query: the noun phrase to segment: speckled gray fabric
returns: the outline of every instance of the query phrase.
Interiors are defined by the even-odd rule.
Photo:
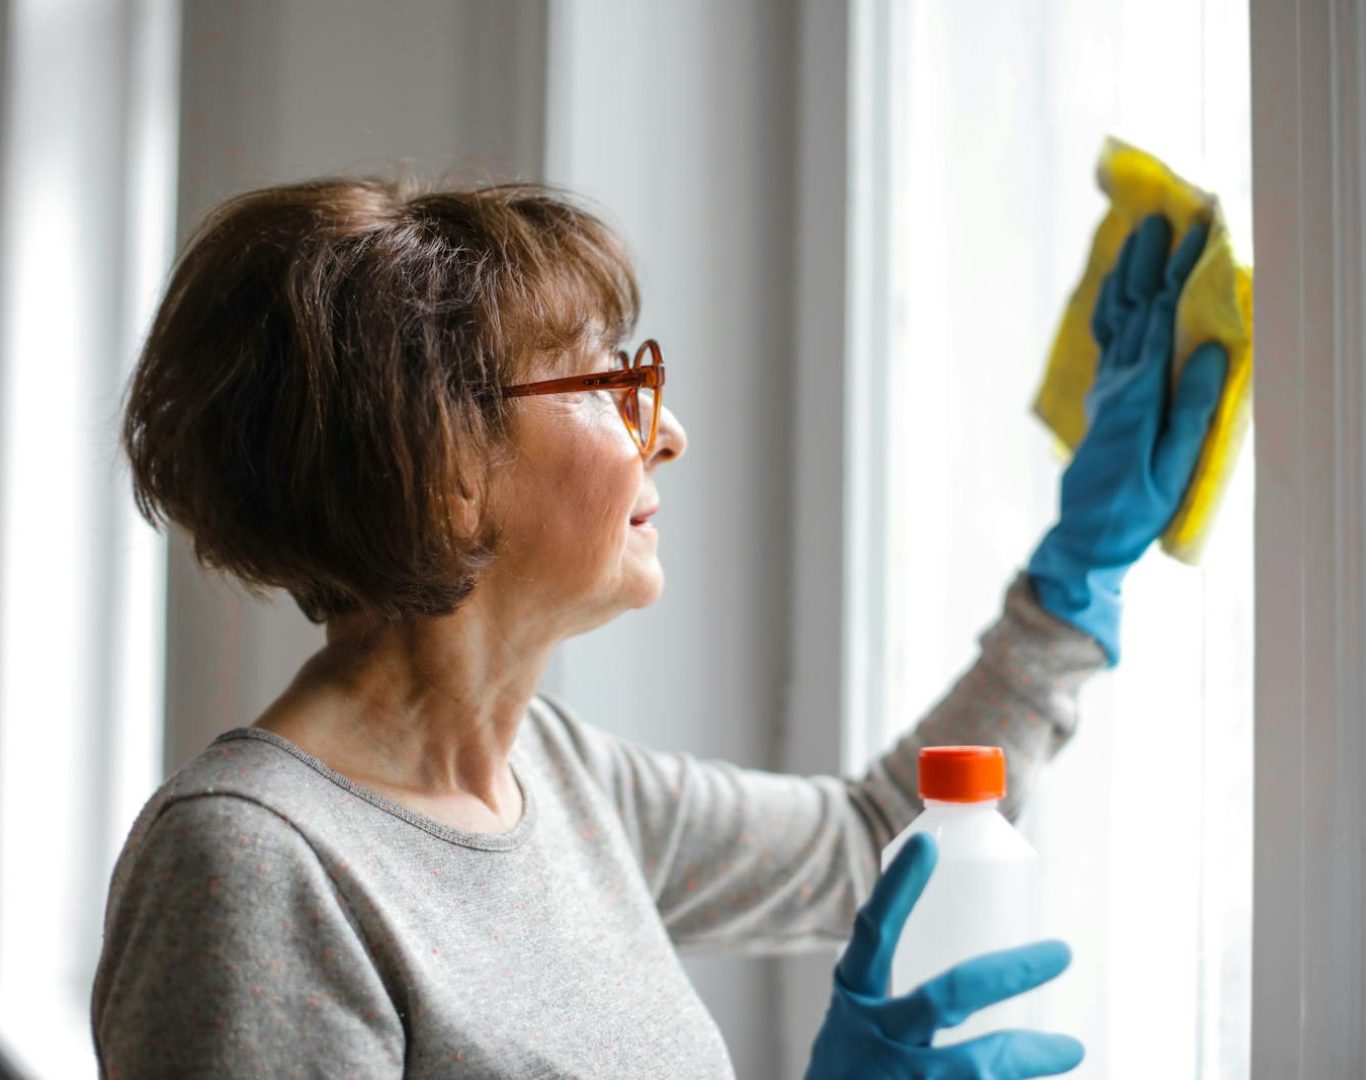
[[[921,745],[986,741],[1007,747],[1014,813],[1041,765],[1065,742],[1075,725],[1075,691],[1105,660],[1094,641],[1041,611],[1023,575],[1010,588],[1003,617],[982,637],[983,655],[934,711],[858,780],[782,775],[645,748],[586,725],[549,694],[533,699],[511,757],[524,799],[524,816],[511,832],[494,835],[461,833],[359,787],[283,738],[253,727],[228,731],[162,785],[138,816],[113,873],[91,1021],[103,1076],[119,1080],[203,1077],[626,1077],[722,1078],[734,1075],[725,1045],[679,963],[677,949],[783,953],[842,943],[877,874],[879,849],[919,812],[914,766]]]

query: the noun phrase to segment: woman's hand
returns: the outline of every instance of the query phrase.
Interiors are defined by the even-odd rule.
[[[1092,317],[1092,331],[1102,350],[1096,376],[1086,401],[1088,429],[1062,479],[1059,522],[1042,540],[1027,568],[1043,607],[1095,637],[1115,665],[1119,657],[1120,583],[1128,569],[1166,527],[1185,495],[1223,385],[1229,359],[1222,345],[1202,344],[1190,357],[1173,400],[1169,404],[1176,304],[1208,238],[1205,226],[1193,225],[1170,260],[1171,227],[1163,216],[1153,214],[1127,239],[1118,262],[1104,281]]]
[[[926,834],[916,834],[901,849],[858,914],[850,942],[834,972],[832,1000],[815,1043],[805,1080],[1000,1080],[1055,1075],[1071,1070],[1084,1058],[1083,1044],[1070,1037],[1024,1030],[1004,1031],[948,1047],[933,1048],[930,1044],[935,1030],[956,1025],[978,1010],[1031,989],[1059,975],[1071,961],[1066,943],[1051,940],[981,956],[958,965],[903,997],[886,997],[893,953],[906,920],[928,881],[938,856],[934,840]]]

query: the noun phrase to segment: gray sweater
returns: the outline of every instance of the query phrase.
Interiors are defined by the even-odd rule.
[[[1008,590],[1003,615],[981,638],[981,656],[929,715],[858,778],[783,775],[647,748],[597,730],[547,693],[533,698],[509,760],[525,801],[522,819],[509,833],[472,835],[445,826],[350,781],[284,738],[255,727],[229,730],[158,788],[135,822],[113,873],[92,1003],[93,1030],[102,1075],[117,1080],[201,1077],[530,1077],[733,1077],[725,1044],[677,959],[680,948],[775,955],[842,943],[879,870],[879,850],[917,815],[916,768],[920,746],[965,743],[1003,744],[1010,765],[1006,816],[1015,817],[1039,769],[1074,732],[1076,689],[1105,659],[1093,640],[1042,611],[1022,574]]]

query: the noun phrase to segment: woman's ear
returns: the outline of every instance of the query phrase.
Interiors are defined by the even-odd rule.
[[[460,535],[472,539],[491,528],[496,529],[502,520],[501,502],[506,484],[504,477],[513,464],[513,455],[509,450],[496,446],[491,449],[485,463],[460,478],[451,506]]]
[[[479,500],[472,495],[458,494],[454,502],[455,515],[458,531],[462,537],[474,537],[480,525]]]

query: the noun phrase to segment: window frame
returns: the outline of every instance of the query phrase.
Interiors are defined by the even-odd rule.
[[[1366,1009],[1366,803],[1359,780],[1366,763],[1366,472],[1366,184],[1366,4],[1359,0],[1251,0],[1252,101],[1257,367],[1255,394],[1257,627],[1255,685],[1253,1003],[1253,1080],[1290,1076],[1347,1076],[1366,1059],[1366,1040],[1360,1020]]]

